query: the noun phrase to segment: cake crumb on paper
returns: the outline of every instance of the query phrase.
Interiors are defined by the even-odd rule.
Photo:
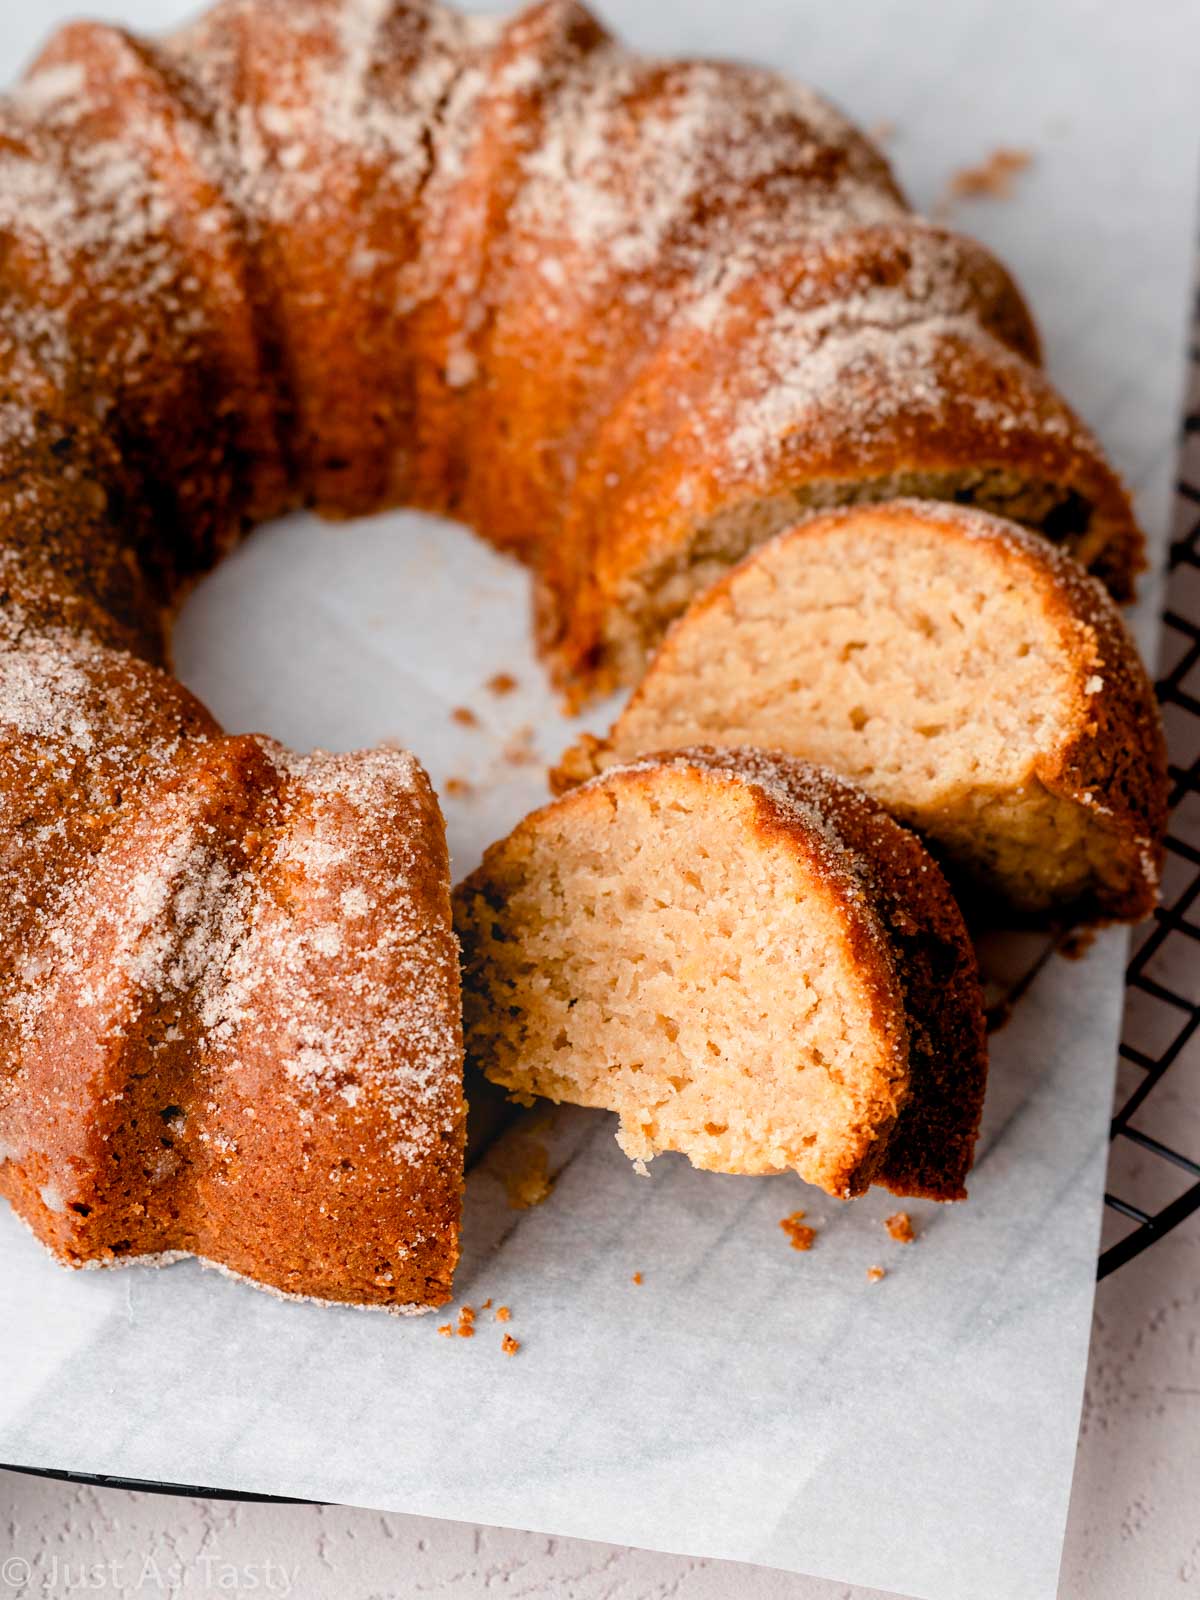
[[[505,1355],[510,1357],[516,1354],[521,1348],[521,1344],[511,1335],[506,1333],[503,1338],[501,1347]]]
[[[436,1330],[439,1336],[450,1338],[455,1337],[469,1339],[474,1337],[477,1330],[475,1326],[477,1315],[475,1308],[469,1304],[465,1304],[460,1308],[456,1326],[449,1323],[439,1325]],[[492,1304],[490,1297],[484,1304],[484,1310]]]
[[[868,1282],[873,1283],[877,1282],[883,1279],[886,1275],[885,1269],[879,1265],[873,1265],[867,1269],[866,1275]]]
[[[457,776],[450,776],[445,780],[444,789],[447,795],[453,797],[465,797],[473,794],[473,787],[469,781]]]
[[[632,1281],[634,1284],[639,1286],[643,1284],[643,1275],[641,1271],[638,1271],[632,1274]]]
[[[481,1309],[486,1310],[491,1308],[493,1304],[492,1296],[491,1298],[490,1296],[481,1303]]]
[[[1033,157],[1029,151],[1010,147],[997,147],[980,163],[958,169],[951,176],[948,191],[949,199],[987,198],[1006,199],[1012,195],[1016,177],[1032,165]]]
[[[910,1215],[906,1212],[901,1211],[891,1215],[886,1219],[885,1226],[892,1239],[904,1244],[912,1243],[916,1237]]]
[[[451,720],[460,726],[472,728],[479,726],[479,719],[477,715],[471,708],[464,706],[456,706],[450,711]]]
[[[792,1248],[799,1251],[807,1251],[811,1249],[816,1236],[816,1230],[802,1221],[806,1214],[803,1210],[797,1210],[779,1222],[779,1226],[787,1235]]]
[[[489,692],[497,696],[503,696],[514,692],[519,686],[519,680],[510,673],[502,671],[495,674],[487,680],[485,687]]]
[[[501,1305],[496,1309],[495,1316],[495,1321],[505,1323],[511,1320],[511,1309],[506,1305]]]

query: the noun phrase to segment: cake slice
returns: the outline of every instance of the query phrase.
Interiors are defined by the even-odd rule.
[[[961,1199],[978,1127],[986,1075],[985,1029],[974,955],[947,884],[918,841],[861,791],[808,764],[758,752],[690,749],[617,767],[532,814],[494,846],[456,893],[456,923],[463,946],[464,1020],[468,1058],[508,1090],[617,1111],[621,1147],[637,1161],[674,1149],[703,1169],[753,1175],[791,1170],[838,1197],[857,1195],[874,1181],[902,1194]]]
[[[920,501],[897,501],[818,515],[764,545],[694,601],[663,643],[646,676],[605,741],[586,739],[567,754],[553,778],[558,790],[641,752],[693,743],[771,748],[826,764],[868,789],[901,821],[921,832],[954,876],[1023,913],[1053,911],[1079,918],[1140,920],[1155,905],[1166,808],[1165,748],[1153,689],[1111,597],[1070,556],[1015,524],[974,509]]]

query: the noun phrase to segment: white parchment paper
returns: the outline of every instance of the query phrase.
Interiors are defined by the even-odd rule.
[[[536,1118],[557,1182],[544,1206],[517,1213],[488,1160],[469,1181],[460,1300],[510,1304],[521,1354],[508,1360],[485,1312],[473,1341],[438,1338],[435,1322],[282,1304],[189,1263],[161,1271],[67,1274],[3,1211],[0,1215],[0,1461],[350,1502],[771,1564],[940,1600],[1045,1600],[1053,1595],[1070,1483],[1091,1307],[1125,939],[1110,932],[1079,963],[1052,959],[995,1043],[985,1136],[966,1205],[912,1205],[919,1242],[901,1247],[882,1228],[894,1201],[880,1194],[843,1206],[790,1178],[753,1180],[702,1175],[670,1156],[636,1178],[602,1114],[566,1109]],[[1126,11],[1081,0],[839,5],[613,0],[606,14],[646,47],[758,56],[823,85],[865,123],[894,123],[890,153],[918,201],[933,205],[951,168],[1003,144],[1031,149],[1036,161],[1011,200],[960,207],[953,219],[996,245],[1024,279],[1045,331],[1052,372],[1114,450],[1161,553],[1182,357],[1198,103],[1187,82],[1200,54],[1200,15],[1181,0]],[[297,746],[353,747],[391,738],[418,750],[439,787],[457,776],[474,792],[444,798],[457,872],[544,794],[541,760],[555,757],[573,734],[545,691],[527,643],[527,580],[455,527],[399,514],[333,530],[301,517],[260,531],[192,598],[176,638],[180,670],[231,729],[264,729]],[[0,52],[11,71],[64,4],[0,19]],[[813,1252],[791,1252],[777,1222],[799,1206],[821,1231]],[[181,14],[172,0],[130,0],[123,16],[145,26]],[[483,684],[501,670],[519,679],[516,693],[496,698]],[[1138,625],[1152,637],[1153,582]],[[453,707],[471,706],[480,726],[457,724]]]

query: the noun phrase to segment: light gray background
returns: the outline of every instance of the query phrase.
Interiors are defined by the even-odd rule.
[[[1052,4],[822,4],[792,0],[647,6],[614,0],[605,12],[641,44],[670,51],[685,28],[689,46],[736,53],[744,17],[754,14],[756,41],[769,20],[781,64],[823,86],[865,123],[894,123],[890,152],[917,203],[932,207],[950,170],[1000,144],[1029,147],[1038,159],[1011,202],[959,206],[955,219],[997,246],[1033,290],[1052,370],[1111,447],[1151,526],[1163,526],[1172,442],[1160,400],[1178,366],[1196,146],[1200,12],[1184,2],[1118,7],[1067,0]],[[295,1571],[292,1591],[315,1596],[533,1594],[552,1588],[578,1596],[853,1595],[860,1591],[747,1569],[396,1516],[312,1508],[218,1508],[4,1479],[11,1551],[31,1563],[33,1592],[66,1592],[81,1562],[116,1561],[97,1585],[130,1592],[217,1588],[226,1576],[247,1592],[267,1557]],[[1200,1385],[1196,1367],[1199,1234],[1195,1223],[1101,1288],[1063,1588],[1069,1596],[1157,1596],[1200,1584],[1200,1524],[1196,1511]],[[10,72],[54,20],[76,9],[56,1],[0,14],[0,72]],[[1179,1087],[1161,1114],[1184,1147],[1200,1148],[1200,1124]],[[152,25],[187,9],[163,0],[125,0],[120,13],[131,24]],[[1136,1173],[1116,1179],[1128,1191]]]

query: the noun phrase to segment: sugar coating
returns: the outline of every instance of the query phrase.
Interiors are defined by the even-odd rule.
[[[329,1288],[388,1303],[445,1299],[455,1254],[462,1133],[457,980],[441,814],[418,764],[396,753],[297,757],[260,737],[229,737],[169,673],[169,620],[183,593],[255,522],[304,504],[343,517],[403,502],[460,515],[536,568],[545,653],[582,695],[629,671],[710,570],[770,531],[798,477],[789,439],[853,443],[840,494],[875,493],[910,400],[941,424],[956,407],[970,417],[940,488],[963,493],[960,470],[1015,482],[1030,521],[1072,508],[1078,545],[1126,581],[1138,537],[1118,484],[1034,369],[1036,338],[1008,276],[980,250],[911,218],[881,156],[820,98],[757,69],[637,58],[568,0],[499,20],[467,18],[430,0],[229,0],[160,41],[85,22],[60,30],[0,109],[0,218],[7,284],[0,311],[0,801],[8,872],[0,1038],[9,1065],[0,1092],[1,1185],[57,1252],[74,1261],[182,1247],[295,1293]]]

